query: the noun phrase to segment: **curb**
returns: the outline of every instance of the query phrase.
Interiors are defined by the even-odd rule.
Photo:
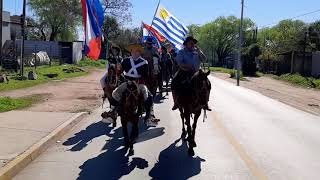
[[[15,158],[3,167],[0,170],[0,180],[10,180],[22,170],[42,153],[45,151],[60,138],[74,126],[82,120],[87,113],[77,113],[77,114],[59,126],[46,136],[30,147],[24,152]]]

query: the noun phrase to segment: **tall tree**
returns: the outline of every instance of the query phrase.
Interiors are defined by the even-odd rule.
[[[199,36],[199,43],[202,48],[208,51],[212,56],[216,54],[218,58],[218,65],[222,65],[225,58],[232,54],[236,50],[238,37],[240,20],[234,16],[230,16],[226,17],[219,17],[214,21],[206,24],[200,27]],[[249,19],[244,19],[244,29],[246,29],[254,27],[254,22]]]
[[[306,24],[302,21],[298,20],[285,20],[281,21],[274,27],[261,29],[258,35],[258,42],[262,49],[262,59],[277,59],[277,54],[286,52],[291,51],[303,51],[306,42],[304,41],[305,32],[307,32],[307,28]]]
[[[77,0],[29,0],[28,4],[36,16],[36,20],[40,25],[44,26],[49,29],[48,34],[50,42],[59,38],[64,38],[62,40],[69,39],[71,35],[73,37],[77,27],[81,22],[81,3]]]
[[[309,34],[309,38],[310,46],[313,51],[320,51],[320,21],[317,21],[315,22],[310,25],[308,30]]]
[[[105,11],[107,14],[117,18],[118,19],[120,23],[124,23],[132,21],[131,20],[131,13],[130,9],[132,8],[132,5],[130,1],[128,0],[101,0],[102,3],[105,9]]]

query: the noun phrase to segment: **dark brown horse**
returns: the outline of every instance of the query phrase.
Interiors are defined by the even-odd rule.
[[[189,148],[188,151],[189,155],[193,156],[194,152],[193,148],[197,146],[195,140],[195,135],[197,126],[197,122],[201,114],[202,109],[204,108],[208,100],[208,96],[210,92],[211,86],[208,76],[210,74],[210,70],[206,73],[201,70],[191,77],[191,81],[183,85],[184,89],[180,89],[177,101],[179,105],[180,114],[182,121],[182,134],[181,136],[183,140],[188,135],[187,139]],[[191,117],[194,113],[194,119],[192,127],[191,125]],[[185,125],[188,127],[186,132]]]
[[[121,122],[122,126],[125,145],[129,150],[129,155],[133,155],[134,153],[133,145],[139,133],[139,129],[138,125],[139,121],[140,113],[139,107],[141,107],[142,99],[138,89],[138,85],[137,83],[133,81],[129,81],[127,84],[127,88],[123,95],[123,97],[120,102],[119,107],[119,115],[121,119]],[[129,122],[132,123],[132,128],[131,132],[130,137],[129,139],[128,128],[128,126],[127,128]]]
[[[103,98],[103,102],[107,99],[108,99],[110,103],[110,101],[112,97],[112,92],[119,86],[121,82],[121,78],[120,73],[119,74],[121,68],[120,65],[111,65],[109,69],[108,70],[108,74],[105,80],[106,86],[107,87],[103,88],[104,94]],[[114,119],[113,126],[114,127],[118,126],[117,125],[116,119],[115,121]]]

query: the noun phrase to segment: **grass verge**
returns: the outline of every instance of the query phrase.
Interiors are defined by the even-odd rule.
[[[284,74],[280,76],[274,76],[275,79],[290,83],[290,84],[302,87],[309,88],[313,88],[320,89],[320,79],[316,79],[311,77],[304,77],[299,74]]]
[[[17,98],[1,97],[0,98],[0,113],[3,112],[5,112],[13,110],[25,108],[31,106],[34,102],[38,101],[38,99],[34,97]]]
[[[232,69],[229,69],[221,67],[209,67],[209,70],[215,72],[225,73],[230,75],[230,78],[235,79],[236,79],[236,70]],[[240,76],[240,80],[242,81],[246,81],[246,79],[243,75],[241,71]]]
[[[84,58],[79,62],[79,66],[82,67],[92,67],[101,69],[105,69],[106,67],[107,62],[106,60],[102,60],[94,61],[90,59],[85,57],[86,58]]]
[[[78,66],[72,65],[63,65],[59,66],[50,66],[52,67],[46,66],[42,66],[38,67],[35,71],[38,75],[38,79],[36,80],[26,80],[22,81],[18,80],[16,76],[9,76],[9,83],[7,84],[4,83],[0,84],[0,91],[7,91],[9,90],[20,89],[35,86],[41,84],[54,80],[64,80],[62,79],[77,77],[82,76],[88,74],[88,70],[87,72],[86,70],[77,72],[69,73],[64,71],[65,69],[69,69],[73,70],[75,69],[79,69]],[[57,77],[51,78],[50,78],[46,76],[48,74],[57,74]],[[32,68],[26,68],[25,71],[27,73],[32,70],[34,69]]]

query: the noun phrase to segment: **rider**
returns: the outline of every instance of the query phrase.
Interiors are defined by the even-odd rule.
[[[191,78],[200,68],[201,62],[203,62],[206,60],[205,56],[202,51],[198,48],[195,47],[195,45],[198,41],[192,37],[190,36],[188,37],[187,37],[183,44],[185,47],[184,49],[180,50],[175,60],[177,64],[179,69],[172,81],[172,93],[174,101],[174,105],[172,109],[173,110],[174,110],[178,109],[177,98],[177,90],[183,81],[187,79],[191,79]],[[211,111],[211,110],[208,106],[208,102],[203,109],[207,110]]]
[[[162,46],[161,49],[161,53],[162,75],[163,79],[166,83],[166,87],[168,87],[168,83],[170,78],[171,78],[172,72],[172,68],[173,64],[171,56],[168,52],[167,48],[164,46]]]
[[[109,68],[115,68],[113,69],[118,70],[120,69],[119,65],[121,64],[122,60],[121,53],[121,49],[119,47],[113,46],[110,49],[110,54],[108,59],[107,60],[108,62],[106,66],[106,71],[103,77],[101,78],[100,83],[103,90],[107,85],[108,79],[107,79]]]
[[[128,46],[128,50],[130,51],[132,56],[123,60],[121,64],[126,79],[136,81],[138,84],[140,92],[143,96],[145,103],[146,114],[145,121],[148,126],[153,126],[157,125],[153,110],[153,98],[151,94],[147,88],[145,82],[148,77],[148,62],[140,56],[143,52],[143,47],[139,44],[132,44]],[[108,117],[112,118],[113,120],[117,118],[116,110],[119,103],[127,86],[127,82],[124,82],[117,88],[113,91],[112,95],[112,99],[110,100],[111,110],[108,114]]]
[[[162,79],[161,72],[162,72],[160,64],[161,64],[160,60],[160,55],[156,47],[154,47],[155,42],[154,44],[152,37],[148,37],[146,40],[144,49],[143,58],[147,60],[149,64],[149,71],[150,75],[156,75],[157,77],[160,89],[159,89],[161,92],[162,84]],[[152,59],[156,58],[158,62],[153,62],[154,60]]]

